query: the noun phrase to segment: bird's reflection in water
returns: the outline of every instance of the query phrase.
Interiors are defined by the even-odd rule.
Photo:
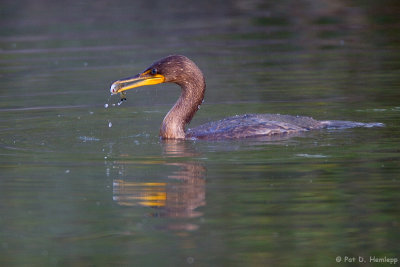
[[[177,218],[193,218],[202,216],[202,213],[196,209],[205,205],[205,179],[206,169],[200,162],[193,160],[185,161],[185,159],[196,157],[196,153],[191,142],[168,140],[162,142],[164,156],[166,157],[165,165],[170,166],[175,166],[179,169],[166,176],[170,179],[164,179],[165,183],[158,180],[153,182],[146,178],[146,182],[137,181],[134,177],[119,179],[115,179],[113,183],[113,198],[119,205],[128,206],[144,206],[154,208],[151,216]],[[177,223],[168,225],[168,229],[181,230],[196,230],[199,226],[189,223]]]

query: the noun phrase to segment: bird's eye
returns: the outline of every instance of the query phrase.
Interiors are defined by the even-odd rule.
[[[153,68],[151,71],[152,76],[153,75],[157,74],[157,69]]]

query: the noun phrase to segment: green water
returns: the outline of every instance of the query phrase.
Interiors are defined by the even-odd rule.
[[[0,10],[0,266],[336,266],[340,256],[341,264],[355,266],[363,256],[366,265],[386,266],[390,264],[371,262],[370,257],[400,259],[400,207],[400,29],[398,21],[400,6],[397,1],[337,2],[305,1],[282,1],[267,3],[260,1],[195,1],[154,1],[148,2],[116,1],[1,1]],[[139,73],[155,60],[170,54],[183,54],[195,61],[205,74],[207,85],[206,100],[190,125],[243,113],[274,113],[311,116],[321,120],[330,119],[385,123],[386,127],[315,131],[279,140],[194,141],[164,142],[158,139],[158,126],[180,93],[177,86],[167,84],[136,89],[128,92],[127,101],[118,107],[118,97],[109,97],[109,88],[112,81]]]

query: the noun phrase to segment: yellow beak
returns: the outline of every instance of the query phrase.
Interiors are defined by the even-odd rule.
[[[111,86],[110,90],[111,94],[117,94],[127,90],[143,86],[149,85],[153,85],[162,83],[165,81],[165,77],[163,75],[159,74],[151,75],[148,70],[147,72],[142,73],[137,75],[133,77],[128,78],[115,81]]]

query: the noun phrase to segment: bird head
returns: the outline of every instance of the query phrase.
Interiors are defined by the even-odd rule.
[[[168,56],[157,61],[147,68],[142,72],[132,77],[127,78],[118,80],[112,83],[110,90],[111,94],[117,94],[135,88],[148,85],[153,85],[168,82],[176,83],[182,85],[186,81],[190,81],[193,77],[193,73],[200,71],[193,61],[184,56],[178,55],[171,55],[173,56]]]

